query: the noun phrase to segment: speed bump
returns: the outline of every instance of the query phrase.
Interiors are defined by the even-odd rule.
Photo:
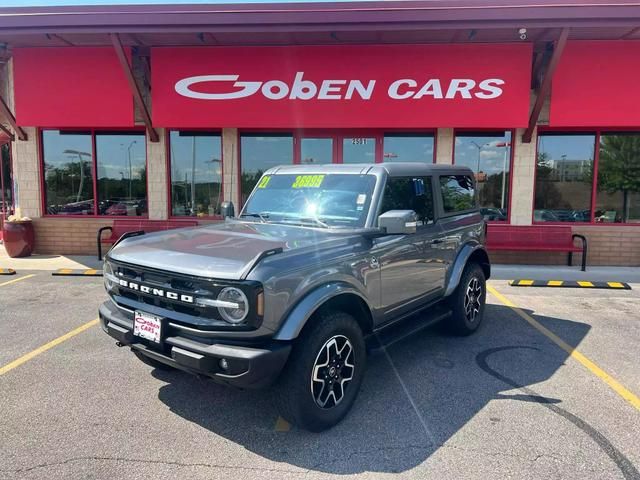
[[[103,274],[102,270],[92,269],[59,269],[51,274],[54,276],[97,276],[101,277]]]
[[[509,285],[516,287],[551,287],[574,288],[608,289],[619,289],[630,290],[631,286],[626,283],[613,281],[607,282],[577,281],[549,280],[539,280],[517,279],[509,282]]]
[[[0,268],[0,275],[15,275],[16,273],[16,271],[10,268]]]

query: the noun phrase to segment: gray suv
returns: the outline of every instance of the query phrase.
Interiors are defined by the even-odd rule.
[[[468,168],[414,163],[283,166],[268,170],[260,179],[238,216],[213,225],[154,233],[133,232],[122,237],[106,255],[103,280],[110,299],[99,308],[102,329],[146,363],[156,368],[175,368],[240,388],[258,388],[274,385],[282,417],[303,428],[318,432],[334,425],[345,416],[353,404],[363,379],[368,352],[438,320],[454,334],[467,335],[475,331],[482,322],[490,264],[484,246],[485,226],[477,206],[473,173]]]

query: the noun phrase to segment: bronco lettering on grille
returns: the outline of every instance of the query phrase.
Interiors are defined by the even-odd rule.
[[[193,304],[195,300],[193,296],[148,286],[123,279],[119,279],[119,285],[133,291],[138,291],[149,295],[166,298],[173,300],[177,300],[186,303]]]

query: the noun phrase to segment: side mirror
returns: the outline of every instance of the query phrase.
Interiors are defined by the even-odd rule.
[[[402,235],[415,233],[418,222],[417,214],[412,210],[391,210],[384,213],[378,217],[378,226],[386,231],[386,234],[391,235]]]
[[[221,203],[220,207],[221,215],[224,218],[231,217],[235,217],[235,213],[234,204],[231,202],[226,202],[226,201]]]

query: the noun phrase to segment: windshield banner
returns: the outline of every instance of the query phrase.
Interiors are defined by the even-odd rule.
[[[446,127],[501,128],[525,127],[528,121],[531,62],[531,44],[489,44],[483,45],[369,45],[246,47],[160,47],[152,49],[152,99],[154,124],[161,127],[318,128]]]

